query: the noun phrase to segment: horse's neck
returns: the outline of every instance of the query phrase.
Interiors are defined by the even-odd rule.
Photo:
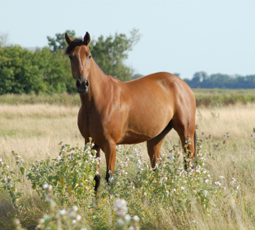
[[[87,94],[80,94],[81,100],[86,109],[91,109],[91,107],[94,107],[98,105],[102,99],[103,98],[109,93],[108,88],[112,81],[111,82],[111,77],[106,75],[100,68],[92,58],[91,63],[89,77],[88,79],[89,83],[89,89]]]

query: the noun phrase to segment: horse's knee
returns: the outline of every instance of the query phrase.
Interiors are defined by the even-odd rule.
[[[95,183],[95,191],[97,191],[100,184],[101,178],[99,174],[98,174],[94,177]]]

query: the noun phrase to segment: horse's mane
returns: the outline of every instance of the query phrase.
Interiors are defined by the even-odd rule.
[[[77,38],[73,40],[66,49],[65,54],[68,54],[66,55],[70,54],[71,51],[77,46],[81,46],[83,44],[83,40],[81,38]]]

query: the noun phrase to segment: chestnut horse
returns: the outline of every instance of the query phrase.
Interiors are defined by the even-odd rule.
[[[89,142],[90,136],[94,144],[94,148],[97,152],[97,157],[100,157],[100,148],[105,154],[107,167],[106,180],[108,181],[109,175],[109,171],[113,172],[115,168],[116,154],[116,145],[121,144],[133,144],[147,141],[147,149],[153,169],[160,154],[160,149],[163,141],[168,132],[173,128],[176,130],[181,140],[183,147],[186,145],[185,141],[190,138],[191,143],[187,146],[189,161],[192,165],[195,154],[195,120],[196,106],[194,94],[191,89],[185,82],[175,75],[165,72],[156,73],[127,82],[122,82],[115,78],[107,75],[106,76],[93,59],[89,48],[90,36],[87,31],[83,39],[76,39],[72,40],[66,32],[65,38],[68,45],[66,52],[70,59],[73,78],[76,80],[76,85],[81,101],[81,107],[78,114],[78,126],[81,133],[85,140],[85,144]],[[95,190],[97,191],[100,181],[100,175],[95,175]],[[98,164],[98,174],[100,169]]]

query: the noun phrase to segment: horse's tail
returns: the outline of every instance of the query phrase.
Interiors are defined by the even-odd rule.
[[[193,153],[195,156],[196,152],[196,145],[197,139],[196,130],[195,130],[193,139],[194,141],[194,153]]]
[[[197,137],[196,130],[195,130],[193,138],[194,144],[194,154],[193,152],[194,160],[194,167],[196,167],[196,166],[198,162],[197,163],[196,151],[196,147]]]

